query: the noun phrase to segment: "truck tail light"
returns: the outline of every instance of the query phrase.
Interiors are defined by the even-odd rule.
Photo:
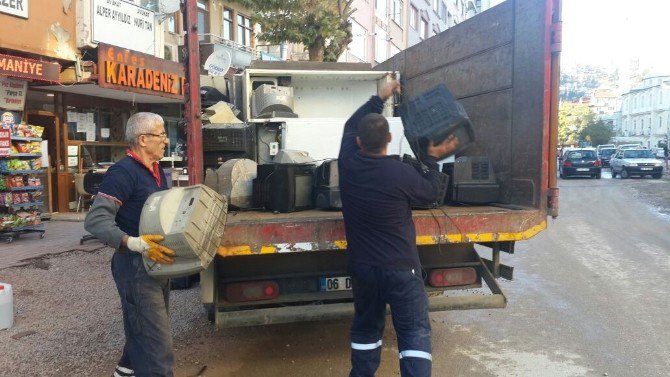
[[[434,287],[458,286],[475,284],[477,281],[477,274],[474,268],[470,267],[462,267],[458,268],[436,269],[430,272],[429,277],[429,284]]]
[[[601,167],[602,165],[602,164],[601,160],[597,160],[594,162],[594,166],[597,167]]]
[[[226,299],[231,302],[237,302],[256,301],[273,299],[279,296],[279,285],[274,281],[258,281],[254,282],[233,283],[226,286]]]
[[[564,167],[572,167],[572,165],[571,161],[567,160],[565,160],[563,164]]]

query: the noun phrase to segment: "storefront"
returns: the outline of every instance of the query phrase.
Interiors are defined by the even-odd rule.
[[[73,177],[91,170],[102,171],[115,162],[124,157],[127,146],[125,139],[125,126],[129,116],[138,111],[153,111],[164,117],[169,140],[167,155],[163,162],[168,167],[181,166],[180,148],[185,139],[183,127],[179,127],[183,100],[184,69],[181,64],[161,59],[154,56],[106,44],[100,43],[97,49],[86,50],[97,55],[97,69],[88,79],[72,85],[41,86],[36,89],[55,92],[54,107],[59,120],[59,144],[63,146],[57,149],[55,163],[58,198],[56,205],[58,212],[73,211],[76,207],[77,194]]]

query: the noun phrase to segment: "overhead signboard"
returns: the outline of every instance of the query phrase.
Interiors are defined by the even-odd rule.
[[[98,84],[102,87],[139,93],[156,95],[164,97],[184,100],[184,85],[185,79],[184,66],[178,63],[158,58],[152,55],[137,52],[115,46],[100,43],[98,50],[98,65],[99,69]]]
[[[4,76],[0,76],[0,108],[8,110],[23,111],[27,92],[27,81],[12,78]]]
[[[28,8],[29,0],[0,0],[0,13],[4,13],[28,19]]]
[[[156,21],[154,12],[129,2],[118,0],[92,0],[92,42],[105,43],[149,54],[155,55],[155,37]]]
[[[60,70],[60,64],[28,59],[26,58],[0,54],[0,75],[16,77],[33,80],[44,81],[53,83],[55,82],[59,82]]]

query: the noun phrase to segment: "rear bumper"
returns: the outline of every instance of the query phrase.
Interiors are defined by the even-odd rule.
[[[565,176],[576,175],[593,175],[601,173],[601,167],[575,167],[565,168],[564,166],[563,171],[563,175]],[[578,169],[588,169],[582,171]]]
[[[295,322],[329,320],[347,318],[353,318],[354,312],[353,303],[337,303],[331,304],[258,309],[245,311],[221,312],[216,312],[216,326],[220,328],[252,326]],[[506,299],[501,293],[481,296],[459,296],[449,297],[443,296],[429,297],[429,311],[459,310],[472,309],[493,309],[506,307]]]

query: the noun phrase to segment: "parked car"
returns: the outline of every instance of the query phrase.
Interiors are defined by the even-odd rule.
[[[639,149],[643,148],[642,145],[638,144],[622,144],[618,146],[617,147],[618,150],[631,149]]]
[[[616,146],[613,144],[600,144],[602,145],[598,145],[596,149],[599,156],[600,154],[602,149],[607,149],[611,148],[612,149],[616,149]]]
[[[609,167],[611,158],[616,152],[616,148],[602,148],[598,153],[598,157],[601,161],[602,165],[602,167]]]
[[[663,172],[663,163],[655,158],[652,152],[647,149],[626,149],[617,151],[610,161],[613,179],[619,174],[624,180],[634,175],[642,177],[649,175],[656,179],[661,179]]]
[[[657,159],[664,159],[665,157],[665,153],[663,148],[651,148],[651,150],[654,155]]]
[[[597,157],[597,153],[595,149],[591,148],[583,148],[581,149],[571,149],[566,151],[560,161],[559,172],[559,176],[562,178],[567,178],[571,176],[590,176],[599,179],[601,178],[601,171],[602,167],[601,162]]]

